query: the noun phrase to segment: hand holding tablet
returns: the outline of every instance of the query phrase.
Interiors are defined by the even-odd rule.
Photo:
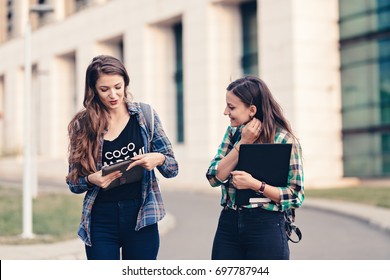
[[[145,170],[142,166],[138,165],[135,166],[128,170],[126,170],[128,167],[133,161],[132,159],[127,159],[129,160],[122,161],[106,166],[105,165],[102,169],[102,175],[105,176],[111,173],[116,171],[120,171],[123,175],[121,177],[114,180],[108,187],[103,189],[105,191],[118,186],[139,181],[143,178],[144,170]]]

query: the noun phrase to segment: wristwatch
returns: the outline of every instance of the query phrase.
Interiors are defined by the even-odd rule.
[[[263,181],[262,180],[259,190],[255,191],[257,193],[255,194],[262,195],[264,192],[266,183]]]

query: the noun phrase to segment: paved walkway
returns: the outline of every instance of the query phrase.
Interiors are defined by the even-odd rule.
[[[20,259],[27,260],[45,260],[49,259],[66,260],[81,260],[85,259],[84,245],[80,239],[75,239],[62,242],[46,244],[18,245],[0,245],[0,259],[5,260],[16,260]],[[340,202],[340,201],[306,198],[303,206],[309,208],[314,208],[337,213],[359,219],[379,228],[390,232],[390,209],[381,208],[349,202]],[[22,170],[22,163],[9,160],[2,160],[0,163],[0,181],[7,182],[13,182],[17,178],[22,178],[20,174],[15,174],[15,169],[9,166],[19,165]],[[57,171],[57,175],[54,171],[49,174],[40,174],[40,180],[43,190],[45,187],[44,182],[50,180],[51,184],[64,185],[63,171]],[[161,235],[168,234],[170,230],[174,229],[175,225],[175,217],[169,212],[166,217],[160,222],[159,227]],[[177,187],[170,185],[165,191],[175,191]],[[57,163],[56,167],[67,168],[63,163]],[[191,191],[207,192],[208,191],[191,188]],[[182,186],[179,188],[181,192],[184,188]]]
[[[0,259],[5,260],[56,260],[85,260],[84,245],[80,239],[75,239],[62,242],[47,244],[19,245],[0,245]],[[362,220],[382,229],[390,232],[390,210],[386,209],[368,206],[354,203],[350,203],[317,199],[306,199],[303,207],[321,209],[325,211],[330,211]],[[174,229],[175,225],[175,217],[168,213],[166,217],[160,222],[159,227],[161,235],[169,234],[169,231]]]

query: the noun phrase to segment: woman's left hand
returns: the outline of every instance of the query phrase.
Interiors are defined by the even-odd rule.
[[[135,166],[139,165],[143,167],[149,171],[153,170],[155,167],[160,166],[164,163],[165,159],[165,157],[163,154],[154,152],[155,153],[150,153],[138,155],[130,159],[135,160],[128,166],[127,170],[128,170]]]
[[[233,177],[232,182],[234,186],[238,189],[253,189],[253,186],[256,185],[256,179],[252,177],[253,176],[244,171],[234,170],[236,171],[232,171],[231,174]]]

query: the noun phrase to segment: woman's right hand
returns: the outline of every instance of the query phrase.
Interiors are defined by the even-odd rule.
[[[241,133],[241,137],[240,144],[251,144],[253,143],[259,138],[261,130],[261,125],[262,125],[260,120],[256,118],[254,118],[246,124],[243,128]]]
[[[116,179],[122,176],[122,174],[120,171],[116,171],[106,175],[107,176],[103,176],[102,174],[102,170],[99,171],[88,175],[88,181],[93,184],[102,188],[106,188]]]

